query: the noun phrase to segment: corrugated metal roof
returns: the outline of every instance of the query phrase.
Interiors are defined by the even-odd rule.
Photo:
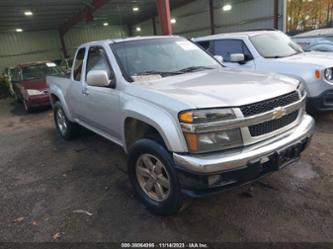
[[[22,31],[30,31],[58,29],[68,20],[72,17],[76,15],[87,6],[92,6],[93,0],[32,0],[28,1],[24,0],[0,0],[0,32],[14,32],[19,28],[24,30]],[[109,0],[109,2],[93,14],[93,21],[89,22],[89,25],[103,25],[104,22],[108,22],[111,25],[124,25],[133,24],[142,21],[142,17],[150,17],[157,13],[156,2],[155,0]],[[28,17],[23,13],[26,11],[30,11],[34,14]],[[86,21],[82,20],[77,26],[87,25]],[[171,0],[170,3],[172,7],[178,1],[176,0]],[[139,11],[133,11],[133,7],[138,7]]]

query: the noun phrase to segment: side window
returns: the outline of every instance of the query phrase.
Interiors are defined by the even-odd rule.
[[[74,66],[73,77],[75,81],[81,81],[81,77],[82,71],[83,63],[85,52],[85,48],[81,48],[78,52],[76,57],[75,59]]]
[[[210,52],[211,52],[211,42],[209,41],[201,41],[196,43],[206,50]]]
[[[88,58],[86,70],[86,76],[87,78],[87,74],[92,70],[94,70],[98,69],[107,71],[107,72],[110,78],[112,75],[112,70],[105,51],[102,47],[91,47],[89,50],[88,54]]]
[[[218,40],[214,41],[214,54],[223,56],[224,61],[226,62],[230,62],[230,55],[234,53],[240,53],[244,54],[246,62],[247,61],[254,59],[253,58],[250,52],[245,43],[241,40]]]

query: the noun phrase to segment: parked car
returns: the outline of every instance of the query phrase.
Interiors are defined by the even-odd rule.
[[[225,68],[205,51],[186,39],[175,36],[168,37],[158,36],[99,41],[83,44],[77,50],[70,78],[47,76],[50,97],[54,112],[55,125],[60,135],[65,139],[70,139],[77,135],[79,126],[83,126],[123,147],[128,154],[128,174],[133,187],[139,197],[149,209],[158,214],[167,215],[173,214],[180,208],[183,195],[199,197],[218,192],[253,181],[266,174],[280,169],[297,160],[309,142],[314,130],[314,119],[305,113],[305,103],[306,93],[301,83],[297,80],[272,74],[267,75]]]
[[[329,52],[333,52],[333,28],[327,28],[325,29],[319,29],[306,32],[299,34],[296,35],[292,37],[292,40],[298,44],[306,51],[312,51]]]
[[[308,96],[308,102],[311,110],[316,111],[333,111],[333,55],[315,52],[306,53],[295,43],[290,38],[280,31],[254,31],[250,32],[246,32],[223,34],[214,35],[192,39],[197,43],[215,55],[223,56],[225,66],[247,69],[254,69],[263,72],[271,72],[283,74],[287,76],[293,77],[304,83]]]
[[[36,62],[19,65],[15,68],[14,73],[12,77],[12,82],[14,91],[17,99],[22,102],[26,111],[30,112],[34,107],[49,106],[50,102],[48,94],[48,87],[46,81],[46,75],[59,75],[64,74],[63,71],[52,62],[44,61],[40,62]]]

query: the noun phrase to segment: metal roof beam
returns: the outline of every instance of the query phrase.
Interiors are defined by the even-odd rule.
[[[89,22],[93,20],[93,13],[110,1],[108,0],[93,0],[91,4],[91,6],[87,6],[76,15],[72,17],[59,28],[59,30],[60,34],[64,35],[68,30],[81,21],[81,20],[86,19],[86,22]]]
[[[158,12],[156,7],[156,10],[153,11],[148,14],[144,14],[137,18],[129,24],[132,25],[137,24],[145,21],[155,17],[158,17]],[[170,10],[172,10],[181,7],[190,3],[194,2],[196,0],[178,0],[174,2],[170,2]],[[157,1],[159,0],[154,0]]]

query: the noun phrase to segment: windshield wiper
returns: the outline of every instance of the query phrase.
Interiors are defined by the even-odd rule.
[[[190,72],[200,71],[203,70],[214,69],[213,67],[201,66],[192,66],[180,70],[167,72],[168,71],[146,71],[137,73],[132,76],[152,75],[160,75],[163,77],[169,76],[178,75]]]
[[[205,70],[214,69],[213,67],[201,66],[190,66],[192,67],[188,67],[174,72],[181,73],[185,73],[198,71]]]
[[[173,72],[159,71],[143,71],[145,72],[140,72],[133,75],[134,76],[152,75],[161,75],[163,77],[173,75],[177,75],[181,73],[177,72]]]

